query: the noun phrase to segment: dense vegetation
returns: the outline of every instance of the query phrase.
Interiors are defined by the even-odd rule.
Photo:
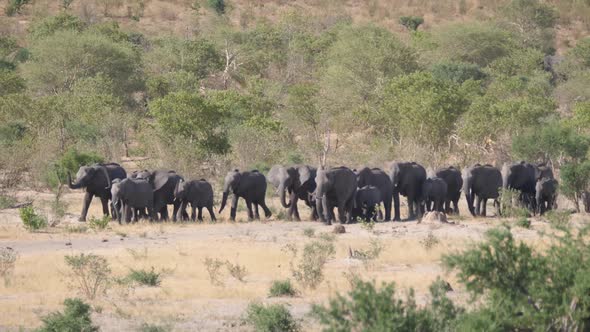
[[[335,143],[331,147],[329,163],[381,165],[386,160],[411,159],[433,167],[451,163],[462,167],[475,161],[499,163],[524,158],[534,161],[548,161],[572,174],[590,173],[586,163],[590,117],[590,38],[577,39],[553,58],[557,24],[581,24],[576,16],[560,17],[564,10],[538,0],[510,0],[476,23],[448,23],[429,28],[427,17],[400,15],[397,20],[402,32],[394,32],[376,23],[356,23],[347,15],[308,15],[302,11],[290,11],[275,20],[234,21],[232,2],[207,0],[187,3],[196,17],[191,35],[145,35],[131,28],[122,28],[110,17],[122,1],[102,1],[104,18],[76,15],[69,0],[54,15],[36,15],[24,34],[0,30],[0,167],[11,175],[3,178],[2,188],[18,185],[28,174],[35,184],[55,188],[56,176],[63,182],[65,171],[76,169],[71,160],[121,160],[122,156],[147,157],[144,167],[170,167],[188,176],[221,174],[231,166],[265,168],[274,163],[303,161],[316,165],[328,128]],[[129,7],[129,18],[140,20],[149,1],[138,1]],[[28,1],[12,2],[6,13],[18,16],[31,5]],[[577,197],[586,184],[570,183],[568,195]]]

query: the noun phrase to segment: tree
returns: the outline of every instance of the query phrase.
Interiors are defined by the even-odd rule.
[[[352,126],[371,126],[366,123],[360,122],[356,119],[365,119],[379,104],[386,82],[398,76],[413,72],[418,68],[417,57],[413,49],[406,46],[387,30],[371,25],[357,27],[353,26],[345,26],[337,30],[336,39],[326,51],[322,58],[323,68],[320,69],[319,91],[318,106],[322,111],[327,124],[337,133],[349,132]]]
[[[541,51],[546,54],[550,54],[554,53],[554,31],[553,29],[557,22],[558,14],[554,7],[546,3],[541,2],[538,0],[512,0],[509,5],[505,6],[502,12],[504,18],[507,22],[507,27],[518,35],[526,47],[532,47]]]
[[[9,94],[13,94],[22,92],[26,88],[24,79],[19,76],[16,72],[0,68],[0,97]]]
[[[477,64],[481,67],[485,67],[494,60],[507,55],[513,50],[517,48],[512,35],[508,32],[490,24],[474,23],[468,24],[454,24],[442,27],[434,32],[434,39],[438,46],[438,50],[439,54],[450,60]]]
[[[52,35],[36,41],[31,47],[31,51],[34,56],[30,61],[23,65],[23,71],[32,88],[42,94],[55,93],[71,91],[76,83],[81,79],[102,75],[112,81],[115,90],[120,96],[124,96],[140,88],[141,80],[139,76],[140,60],[139,56],[135,49],[127,42],[115,42],[108,37],[92,33],[78,33],[74,31],[58,31]]]
[[[513,154],[518,158],[525,160],[541,160],[545,162],[551,162],[557,166],[569,162],[578,162],[585,159],[590,147],[590,138],[580,135],[571,127],[560,122],[555,121],[547,124],[539,128],[531,128],[521,135],[517,135],[512,142],[512,146]]]
[[[475,81],[484,80],[487,76],[480,67],[474,64],[457,62],[440,62],[432,66],[430,70],[434,78],[445,80],[449,80],[456,83],[461,84],[470,79]]]
[[[571,162],[563,165],[560,171],[561,182],[560,187],[562,193],[567,197],[573,201],[577,212],[580,212],[580,204],[579,204],[582,194],[587,191],[590,183],[590,160],[586,160],[582,162]]]
[[[92,325],[91,314],[91,306],[78,299],[66,299],[64,302],[65,308],[64,312],[54,312],[42,318],[44,326],[35,331],[40,332],[75,332],[79,331],[90,332],[94,332],[99,331],[99,327]]]
[[[215,105],[209,102],[204,98],[197,94],[184,92],[176,92],[151,102],[149,106],[150,110],[150,114],[154,116],[158,124],[159,129],[169,141],[173,141],[175,137],[180,137],[184,139],[199,152],[204,155],[217,154],[224,154],[228,152],[229,146],[227,134],[222,125],[225,114]]]
[[[224,0],[207,0],[208,5],[219,15],[223,15],[225,12],[226,5]]]
[[[376,121],[387,128],[395,130],[394,136],[398,141],[402,139],[413,140],[435,149],[441,148],[448,140],[449,134],[453,132],[455,123],[459,116],[467,110],[468,103],[461,91],[458,84],[448,81],[436,79],[428,72],[419,72],[395,79],[385,89],[383,105],[380,116],[386,121]]]
[[[86,28],[86,25],[79,17],[63,12],[57,15],[44,18],[34,22],[29,29],[29,38],[36,40],[42,39],[52,35],[57,32],[60,31],[68,30],[80,32]]]
[[[5,8],[5,14],[8,16],[13,16],[16,14],[20,14],[22,10],[22,7],[31,2],[31,0],[8,0],[8,4]]]

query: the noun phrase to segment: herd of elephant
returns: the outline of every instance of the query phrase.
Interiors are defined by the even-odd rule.
[[[273,185],[279,194],[281,205],[286,208],[290,219],[300,220],[297,204],[300,199],[311,209],[311,219],[330,224],[335,220],[334,207],[338,212],[338,219],[342,224],[358,219],[391,221],[393,212],[393,221],[400,221],[400,195],[407,197],[408,219],[420,218],[425,211],[436,211],[459,214],[458,202],[463,191],[470,213],[474,216],[486,216],[486,202],[491,199],[498,210],[501,188],[517,190],[519,203],[533,212],[541,214],[555,207],[558,181],[554,179],[552,169],[544,164],[535,165],[522,161],[499,169],[493,166],[476,164],[462,171],[452,166],[427,173],[424,167],[414,162],[392,162],[386,171],[376,168],[351,169],[343,166],[326,169],[302,165],[284,166],[275,164],[266,176],[256,170],[248,171],[231,170],[225,177],[220,212],[225,208],[229,196],[232,195],[230,219],[235,221],[239,197],[245,199],[249,219],[259,219],[259,206],[269,218],[272,214],[265,202],[267,182]],[[80,167],[74,183],[68,173],[68,184],[71,189],[86,189],[80,221],[85,221],[90,203],[95,196],[100,198],[104,214],[109,216],[109,200],[112,216],[119,221],[130,222],[146,216],[151,220],[169,220],[168,205],[173,205],[172,221],[189,219],[186,209],[190,203],[192,212],[190,219],[202,221],[202,209],[207,208],[212,222],[216,220],[213,208],[214,197],[212,185],[204,179],[187,181],[173,170],[138,171],[128,174],[118,163],[108,163]]]

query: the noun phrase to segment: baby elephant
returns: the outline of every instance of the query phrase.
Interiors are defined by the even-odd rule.
[[[358,189],[355,196],[355,202],[353,211],[352,215],[353,219],[360,217],[364,218],[367,222],[371,220],[376,221],[377,218],[376,209],[378,209],[380,219],[382,218],[381,211],[379,207],[382,201],[381,193],[379,189],[374,186],[368,185]]]
[[[192,209],[191,220],[195,222],[195,212],[198,207],[198,219],[201,223],[203,221],[202,214],[202,209],[206,207],[209,212],[212,221],[217,221],[213,209],[213,190],[211,184],[203,179],[199,180],[186,181],[182,180],[178,181],[174,192],[175,200],[180,201],[180,207],[177,213],[177,218],[180,220],[186,220],[186,217],[183,218],[183,214],[186,215],[185,211],[188,204],[190,203]]]
[[[543,215],[546,211],[551,210],[555,208],[557,195],[558,181],[552,178],[543,177],[537,181],[536,186],[536,198],[537,210],[540,215]]]
[[[120,224],[122,219],[127,223],[131,221],[133,216],[134,221],[138,220],[139,211],[147,209],[150,222],[153,218],[154,214],[153,207],[154,199],[152,187],[148,181],[144,179],[134,179],[126,178],[124,179],[114,179],[112,182],[111,190],[113,209],[115,211],[117,219]]]
[[[426,179],[423,185],[422,193],[423,197],[423,201],[425,205],[426,211],[433,211],[444,212],[444,205],[446,200],[447,194],[447,186],[446,182],[442,179],[438,177],[431,177]]]

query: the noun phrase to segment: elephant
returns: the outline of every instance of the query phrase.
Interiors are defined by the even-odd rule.
[[[224,183],[222,202],[219,211],[220,214],[226,205],[229,194],[233,194],[232,204],[231,202],[230,220],[235,221],[238,201],[240,197],[245,198],[248,211],[248,216],[249,220],[260,219],[258,207],[261,206],[265,213],[266,218],[270,218],[272,214],[265,202],[265,197],[267,185],[265,176],[257,170],[247,171],[241,172],[237,169],[227,173]],[[254,214],[251,206],[254,205]]]
[[[391,213],[393,193],[394,189],[390,178],[384,171],[378,168],[374,168],[370,169],[366,167],[361,169],[357,174],[358,187],[373,186],[377,187],[381,195],[381,199],[385,210],[385,216],[384,221],[391,221]]]
[[[318,169],[315,181],[317,186],[314,193],[316,206],[317,211],[321,221],[330,226],[334,217],[333,209],[336,205],[338,208],[339,219],[340,223],[350,223],[352,216],[352,211],[354,204],[355,195],[357,188],[357,175],[347,167],[341,166],[326,170],[322,168]]]
[[[314,192],[316,187],[315,179],[317,171],[315,167],[304,165],[285,166],[279,165],[275,165],[270,170],[267,177],[268,181],[277,189],[280,195],[280,200],[283,207],[288,209],[288,217],[300,222],[300,217],[297,205],[298,200],[303,200],[307,206],[311,207],[311,220],[318,220],[316,208],[310,198],[310,194]],[[289,200],[287,203],[285,198],[287,191],[289,194]]]
[[[444,212],[445,203],[447,198],[448,188],[447,184],[442,178],[436,177],[428,177],[424,182],[422,190],[422,200],[424,204],[427,211],[433,211]]]
[[[545,163],[540,163],[535,166],[535,177],[537,181],[542,178],[545,178],[554,179],[554,175],[551,167]]]
[[[424,167],[414,162],[392,162],[389,168],[389,175],[393,188],[393,197],[395,214],[394,221],[401,221],[400,214],[400,205],[399,196],[402,195],[407,197],[408,203],[408,219],[413,220],[416,216],[421,217],[422,212],[421,207],[421,203],[423,184],[426,179],[426,171]]]
[[[70,189],[77,189],[84,188],[86,192],[84,199],[81,215],[79,221],[83,222],[86,221],[89,206],[94,196],[99,197],[101,201],[104,215],[107,216],[109,215],[108,203],[111,198],[111,181],[114,179],[123,179],[127,177],[126,171],[119,164],[113,163],[97,164],[89,166],[81,166],[76,175],[76,181],[72,183],[71,174],[67,174],[68,185]]]
[[[556,205],[557,193],[558,185],[558,181],[552,178],[544,177],[536,181],[536,200],[537,210],[540,215],[543,215],[546,211],[554,209]]]
[[[536,176],[538,172],[537,168],[532,164],[523,161],[510,165],[504,165],[502,170],[503,182],[503,189],[510,189],[520,191],[519,199],[520,203],[532,211],[535,211],[535,196]]]
[[[459,214],[459,209],[458,204],[461,194],[461,190],[463,186],[463,181],[461,173],[456,167],[450,166],[450,167],[439,169],[436,173],[436,177],[440,178],[444,180],[447,186],[447,195],[445,201],[445,213],[449,214],[450,213]],[[451,202],[453,205],[453,209],[451,209]]]
[[[377,218],[376,209],[380,212],[379,206],[382,201],[382,195],[380,191],[376,186],[367,185],[357,189],[355,196],[355,201],[353,210],[352,214],[352,218],[355,219],[358,217],[364,218],[367,222],[371,220],[376,221]]]
[[[213,209],[214,196],[211,184],[204,179],[188,181],[181,180],[177,182],[177,183],[174,193],[175,199],[181,202],[180,208],[177,213],[177,219],[184,220],[183,213],[186,209],[187,205],[190,203],[192,209],[191,220],[195,221],[196,210],[198,207],[198,219],[201,223],[203,221],[202,214],[202,209],[206,208],[210,215],[212,221],[216,221],[216,218]]]
[[[180,206],[180,202],[174,199],[174,191],[178,182],[184,179],[173,170],[156,170],[151,172],[146,170],[142,170],[144,171],[134,172],[130,178],[147,179],[152,186],[154,198],[154,210],[156,214],[160,213],[160,219],[165,221],[169,219],[167,205],[173,205],[173,211],[172,220],[177,221],[177,213]],[[188,220],[188,214],[183,210],[183,218]]]
[[[490,165],[484,165],[476,164],[471,167],[463,170],[463,189],[470,213],[474,216],[486,216],[486,205],[488,199],[493,199],[499,215],[500,204],[498,199],[500,191],[499,191],[503,184],[503,179],[500,170]],[[477,203],[474,209],[474,200],[477,199]],[[483,207],[481,206],[483,202]]]
[[[134,222],[138,220],[139,211],[142,210],[147,209],[149,220],[153,220],[154,214],[154,198],[152,186],[146,179],[136,178],[137,179],[128,178],[122,179],[114,179],[112,182],[111,191],[112,197],[113,209],[117,214],[117,219],[120,224],[122,219],[126,224],[132,220],[132,215]]]

